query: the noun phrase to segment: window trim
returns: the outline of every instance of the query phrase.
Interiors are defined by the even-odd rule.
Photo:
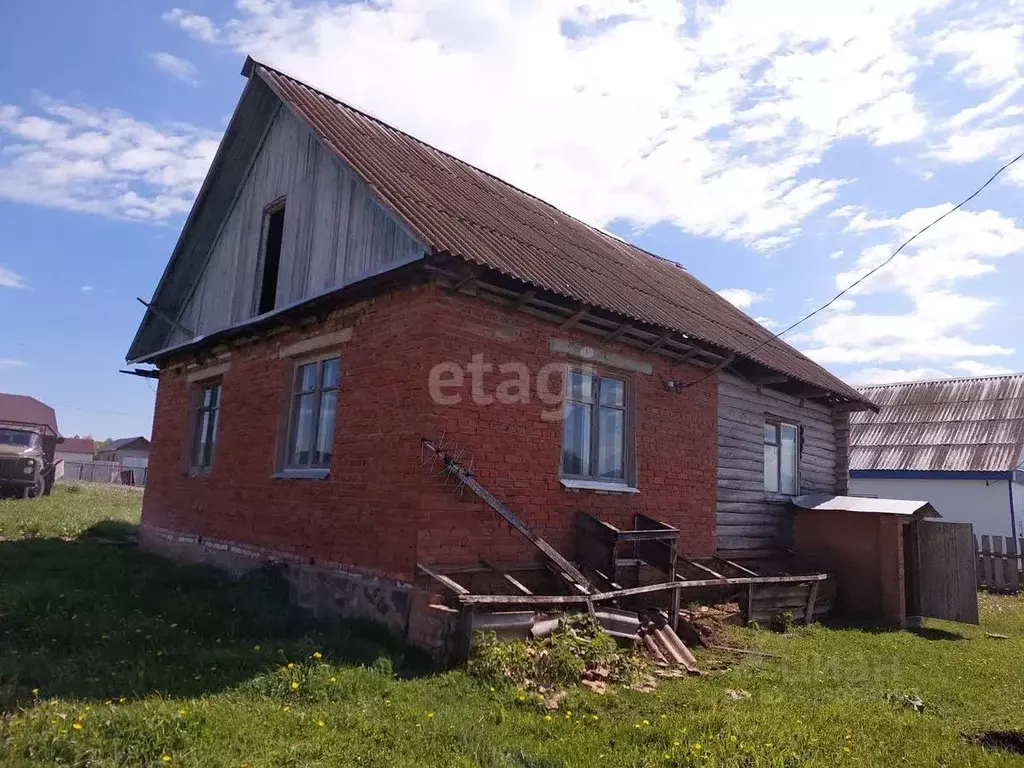
[[[266,262],[266,256],[271,217],[281,211],[286,211],[287,196],[281,196],[263,208],[261,223],[259,254],[255,272],[251,310],[251,317],[258,317],[271,314],[281,308],[277,306],[276,294],[280,286],[280,265],[284,244],[284,228],[287,220],[282,220],[282,237],[281,248],[278,257],[278,273],[275,288],[275,295],[274,306],[265,312],[260,313],[260,308],[263,291],[263,284]]]
[[[315,393],[314,423],[315,427],[312,442],[314,448],[319,435],[320,417],[323,390],[322,385],[322,363],[329,360],[337,359],[339,367],[338,382],[336,386],[326,390],[336,392],[338,396],[335,415],[334,433],[332,437],[332,464],[334,459],[334,448],[336,437],[337,418],[340,410],[342,375],[341,363],[342,359],[341,349],[336,348],[322,348],[313,353],[288,359],[289,365],[285,382],[279,443],[275,465],[275,470],[270,477],[277,479],[325,479],[330,475],[331,467],[314,465],[290,465],[292,428],[295,416],[296,384],[300,369],[307,365],[318,364],[318,378]]]
[[[569,489],[614,491],[621,490],[636,492],[636,472],[634,431],[635,417],[635,376],[620,370],[609,371],[603,367],[576,363],[566,363],[563,384],[563,418],[558,470],[562,487]],[[565,473],[564,469],[565,429],[565,413],[566,403],[570,402],[569,393],[570,376],[573,372],[591,376],[593,380],[604,378],[616,380],[623,384],[623,404],[621,408],[623,414],[623,478],[603,479],[593,474],[594,463],[598,460],[598,427],[600,411],[599,392],[595,390],[591,404],[590,433],[590,451],[591,473],[581,475]]]
[[[764,439],[764,428],[770,426],[775,427],[776,437],[777,456],[775,469],[776,479],[776,490],[772,491],[767,488],[767,468],[763,466],[763,482],[765,486],[764,491],[767,498],[778,499],[788,499],[800,495],[801,479],[800,463],[802,451],[803,431],[802,425],[788,419],[765,414],[762,430],[762,455],[763,453],[763,446],[768,444]],[[795,490],[791,493],[782,490],[781,472],[782,462],[782,440],[781,431],[783,426],[788,426],[794,428],[796,432],[796,438],[794,444],[794,480]]]
[[[223,375],[219,374],[206,378],[189,381],[191,391],[190,400],[188,437],[185,447],[185,471],[189,476],[205,476],[211,474],[216,464],[217,437],[220,430],[224,396]],[[200,424],[200,414],[205,411],[216,413],[212,431],[213,440],[208,465],[196,464]],[[214,386],[218,388],[216,408],[203,408],[203,392]]]

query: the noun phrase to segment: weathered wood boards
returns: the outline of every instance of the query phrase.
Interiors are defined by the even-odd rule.
[[[922,520],[905,525],[904,534],[909,540],[910,566],[914,573],[913,588],[916,593],[916,604],[922,616],[979,624],[977,589],[977,578],[975,573],[976,555],[971,524]]]
[[[780,419],[799,425],[803,433],[798,472],[801,493],[837,492],[837,460],[836,429],[838,424],[842,437],[843,420],[836,421],[828,406],[809,400],[800,400],[747,382],[725,373],[719,375],[719,441],[718,496],[716,526],[719,552],[727,556],[789,548],[792,544],[792,517],[784,497],[773,499],[766,495],[764,485],[764,425],[766,418]]]
[[[1016,592],[1020,590],[1022,581],[1022,568],[1021,555],[1024,551],[1024,537],[1016,540],[1010,537],[992,537],[983,534],[979,539],[975,536],[975,548],[977,560],[977,588],[986,588],[993,591],[1008,592]]]

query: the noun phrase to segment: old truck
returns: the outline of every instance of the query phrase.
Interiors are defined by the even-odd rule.
[[[0,423],[0,497],[19,496],[23,498],[31,498],[50,494],[55,478],[55,466],[54,457],[56,445],[64,439],[44,425],[5,421]]]

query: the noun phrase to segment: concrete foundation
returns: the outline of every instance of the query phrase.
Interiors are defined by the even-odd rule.
[[[458,612],[444,606],[438,596],[405,583],[348,569],[341,565],[303,563],[285,554],[262,550],[235,542],[214,539],[142,525],[139,530],[139,542],[143,549],[178,561],[211,566],[237,576],[270,563],[278,565],[289,586],[289,601],[310,612],[319,622],[346,619],[365,620],[383,625],[394,635],[425,651],[439,662],[446,661],[457,644]]]

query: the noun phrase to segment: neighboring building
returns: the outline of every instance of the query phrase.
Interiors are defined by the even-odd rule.
[[[1024,458],[1024,374],[964,379],[951,379],[867,387],[861,391],[881,408],[877,413],[863,412],[854,415],[851,426],[851,487],[854,494],[929,501],[945,520],[973,523],[976,535],[1018,536],[1024,533],[1024,477],[1019,469]]]
[[[428,472],[420,439],[446,435],[472,456],[473,476],[564,555],[575,554],[577,509],[629,530],[638,512],[679,529],[678,548],[688,557],[767,555],[793,545],[791,498],[803,492],[844,493],[847,481],[847,424],[850,411],[870,407],[869,400],[778,339],[678,266],[609,236],[496,178],[251,59],[243,70],[249,81],[127,358],[159,367],[152,454],[140,536],[147,547],[240,569],[272,556],[312,575],[297,582],[300,595],[327,588],[345,596],[330,603],[335,610],[373,616],[403,631],[408,625],[417,564],[536,561],[537,551],[474,495],[457,496]]]
[[[151,448],[150,440],[139,436],[105,441],[96,448],[95,461],[116,462],[126,469],[144,469],[148,467]]]
[[[63,442],[59,444],[56,453],[56,459],[67,462],[88,463],[93,462],[96,450],[95,442],[92,438],[88,438],[70,437],[72,438],[65,438]]]

